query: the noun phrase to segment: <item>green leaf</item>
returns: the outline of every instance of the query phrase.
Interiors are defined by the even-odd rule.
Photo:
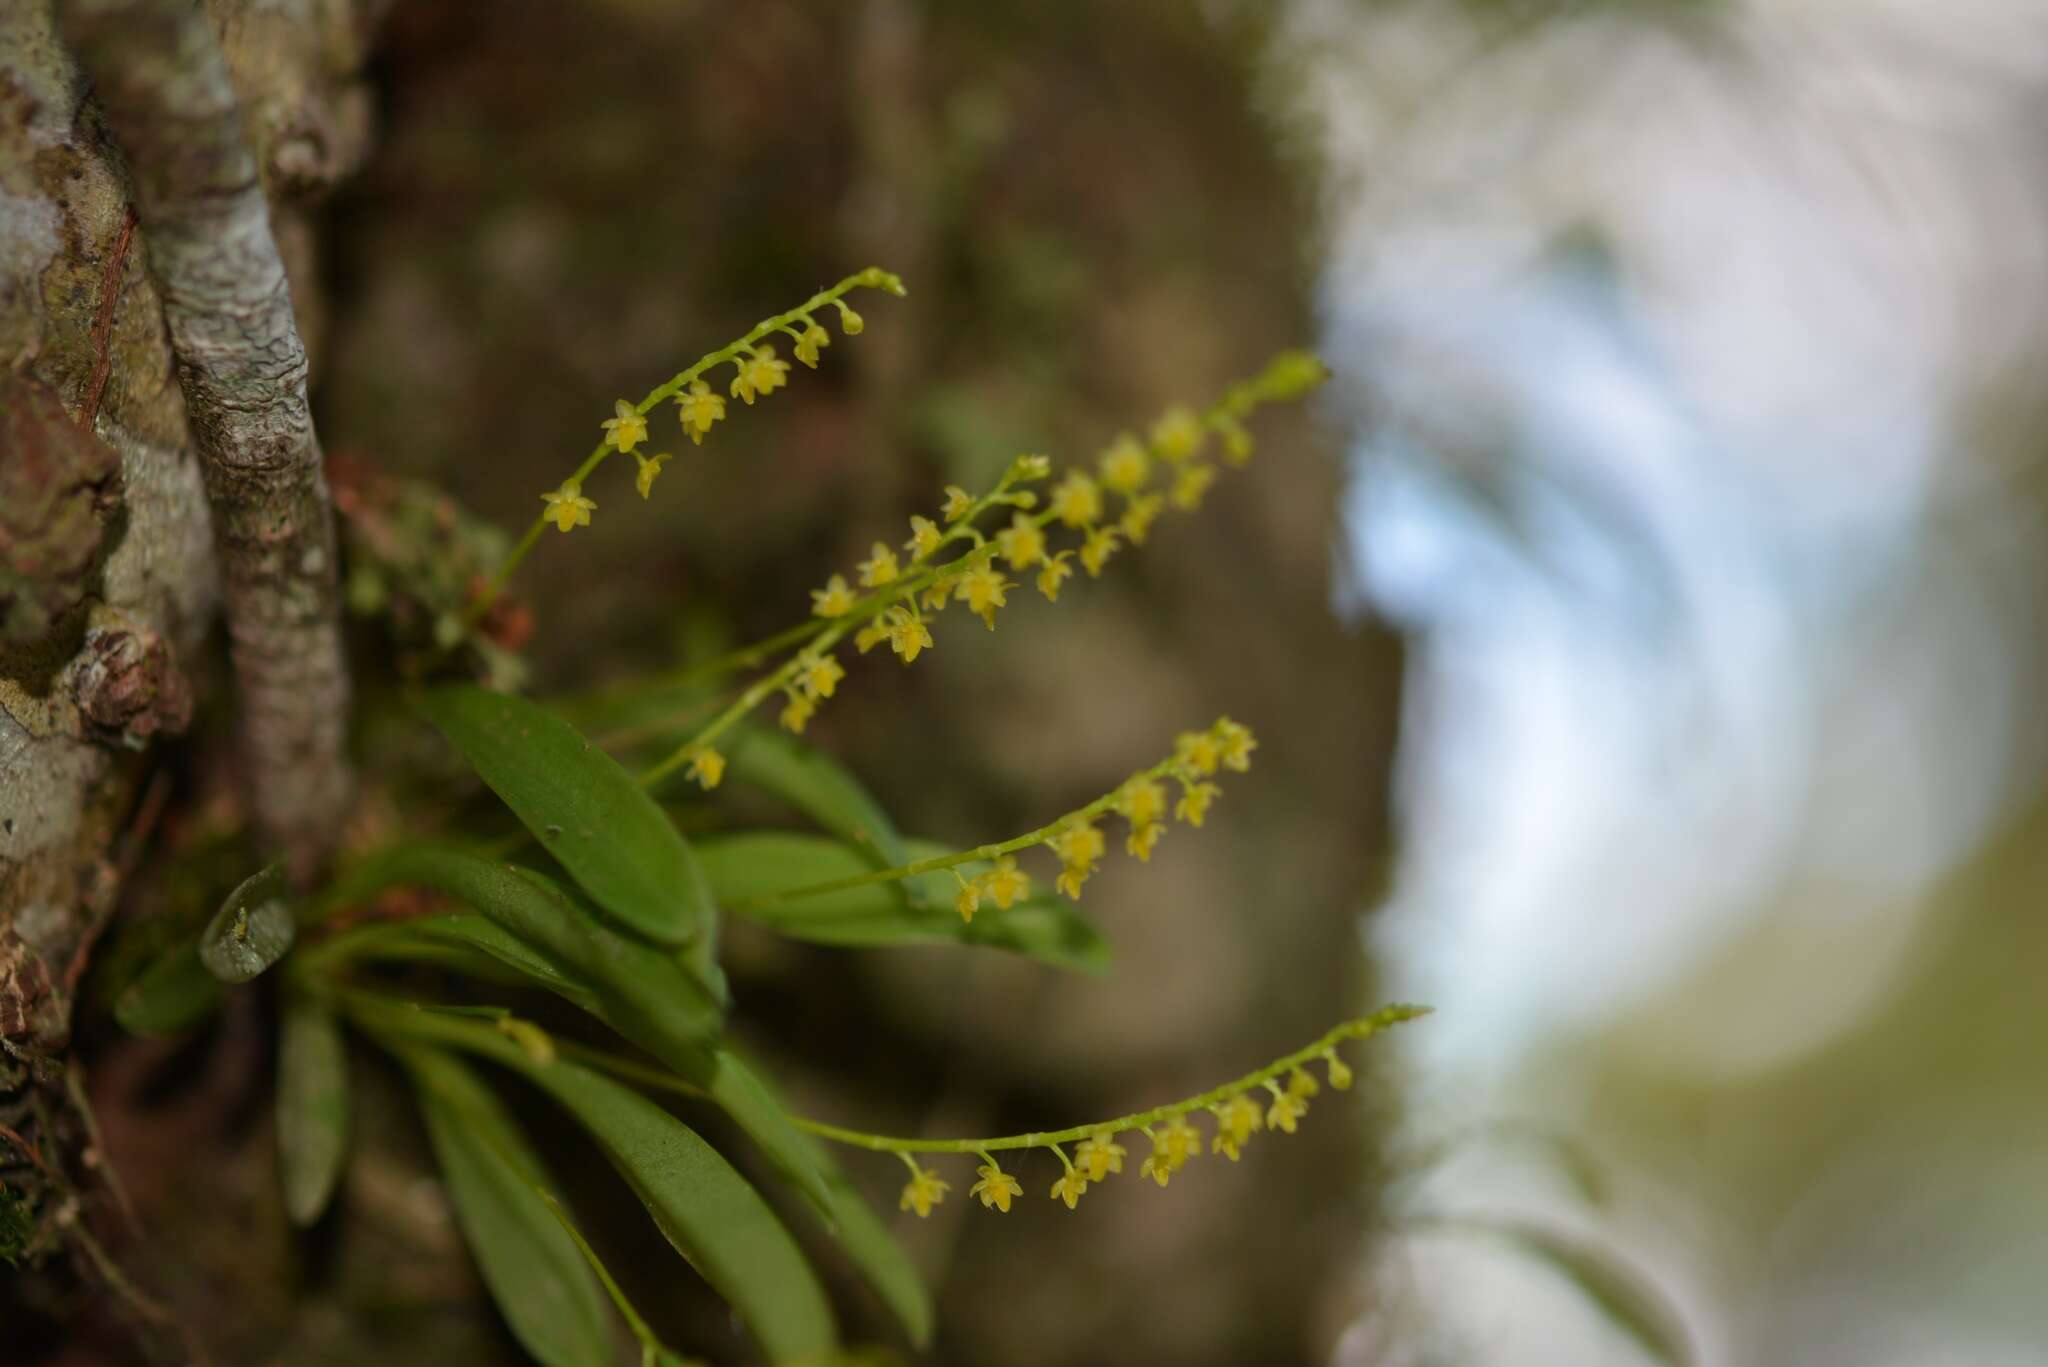
[[[232,892],[204,930],[199,941],[198,958],[208,971],[223,982],[238,983],[253,979],[282,958],[292,945],[296,929],[289,902],[290,888],[283,864],[279,861],[247,879]]]
[[[488,1289],[518,1342],[545,1367],[588,1367],[614,1360],[614,1335],[602,1292],[584,1256],[540,1191],[548,1185],[546,1169],[496,1095],[464,1064],[440,1050],[408,1049],[401,1056],[413,1075],[429,1137],[467,1241]]]
[[[420,709],[459,748],[474,769],[599,906],[632,929],[664,944],[683,945],[709,936],[713,928],[713,905],[691,848],[653,800],[617,762],[552,713],[524,699],[467,685],[431,691],[420,700]]]
[[[796,1244],[763,1199],[721,1155],[680,1120],[640,1094],[588,1070],[560,1061],[546,1067],[525,1066],[522,1071],[574,1114],[590,1132],[673,1245],[738,1312],[774,1362],[805,1363],[820,1360],[836,1346],[836,1332],[824,1292]]]
[[[673,958],[638,938],[614,932],[568,891],[533,870],[490,860],[457,848],[422,843],[393,846],[346,873],[329,896],[338,904],[366,898],[372,890],[401,885],[432,887],[471,907],[557,971],[535,973],[536,981],[554,991],[563,977],[588,989],[608,1024],[676,1067],[673,1056],[704,1058],[702,1047],[717,1036],[722,1026],[721,1008],[699,981]],[[479,936],[470,943],[515,968],[532,972],[536,956],[507,952],[501,939]]]
[[[287,1215],[297,1226],[311,1226],[325,1209],[339,1180],[346,1155],[349,1111],[346,1051],[338,1022],[326,1006],[306,993],[291,993],[285,1000],[281,1022],[276,1119],[280,1166]]]
[[[1095,973],[1106,970],[1110,952],[1097,931],[1067,901],[1050,897],[1029,899],[1003,911],[986,902],[970,923],[954,909],[950,888],[957,886],[950,872],[923,875],[897,883],[881,883],[760,907],[738,905],[749,898],[871,872],[861,854],[825,837],[759,831],[706,840],[699,853],[716,896],[737,915],[793,938],[849,948],[945,942],[1011,950],[1059,967]],[[945,847],[910,841],[906,850],[913,860],[945,852]],[[960,868],[970,879],[988,866],[971,861]]]
[[[734,1076],[745,1078],[759,1105],[771,1108],[789,1134],[788,1147],[817,1175],[826,1196],[822,1204],[812,1204],[853,1265],[902,1325],[916,1348],[927,1347],[934,1322],[929,1290],[894,1236],[832,1159],[825,1146],[790,1123],[782,1104],[765,1082],[727,1051],[721,1051],[723,1067]]]
[[[590,1014],[603,1016],[599,994],[565,972],[558,963],[482,914],[466,912],[439,915],[402,923],[407,938],[416,938],[480,953],[515,975],[550,991]]]
[[[892,867],[908,862],[903,840],[885,812],[848,769],[822,753],[780,733],[756,728],[743,728],[726,747],[730,776],[771,793],[802,811],[824,829],[843,838],[866,856],[871,867]]]
[[[1681,1318],[1663,1295],[1643,1275],[1606,1252],[1555,1229],[1522,1221],[1462,1218],[1427,1222],[1434,1227],[1495,1237],[1552,1267],[1576,1286],[1608,1320],[1657,1361],[1676,1367],[1688,1367],[1696,1360]]]
[[[117,997],[113,1009],[118,1024],[134,1035],[163,1035],[178,1033],[198,1023],[216,1008],[221,998],[220,981],[199,961],[194,940],[187,937],[155,957]]]

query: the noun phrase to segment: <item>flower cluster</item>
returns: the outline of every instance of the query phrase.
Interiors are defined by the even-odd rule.
[[[1262,1131],[1293,1134],[1322,1086],[1305,1065],[1320,1060],[1329,1086],[1341,1092],[1353,1083],[1353,1071],[1336,1053],[1337,1043],[1366,1037],[1387,1025],[1426,1014],[1424,1008],[1397,1006],[1340,1026],[1312,1044],[1228,1085],[1155,1110],[1061,1132],[976,1140],[899,1140],[805,1123],[831,1138],[897,1152],[911,1172],[898,1206],[923,1217],[942,1202],[951,1185],[917,1161],[916,1154],[963,1153],[979,1156],[978,1179],[968,1191],[987,1208],[1006,1214],[1024,1189],[1017,1176],[1004,1170],[992,1152],[1001,1149],[1048,1148],[1060,1160],[1061,1172],[1048,1194],[1072,1210],[1091,1187],[1123,1171],[1128,1151],[1118,1138],[1133,1133],[1150,1142],[1150,1153],[1139,1163],[1138,1174],[1163,1187],[1187,1164],[1204,1154],[1204,1134],[1191,1118],[1206,1112],[1215,1123],[1205,1151],[1237,1161],[1252,1136]],[[1071,1158],[1063,1146],[1073,1144]]]

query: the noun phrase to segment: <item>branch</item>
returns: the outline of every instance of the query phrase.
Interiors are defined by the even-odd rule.
[[[189,420],[203,463],[220,556],[245,750],[257,821],[304,876],[331,850],[351,789],[344,744],[349,685],[340,640],[333,522],[307,401],[308,366],[254,158],[242,130],[227,67],[204,7],[193,0],[73,0],[64,14],[66,36],[93,83],[115,142],[128,163],[150,267],[158,281]]]

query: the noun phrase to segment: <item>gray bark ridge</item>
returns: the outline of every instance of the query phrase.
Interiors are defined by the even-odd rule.
[[[255,157],[245,136],[226,62],[206,10],[188,0],[78,0],[64,8],[63,26],[129,168],[141,232],[160,293],[194,444],[201,455],[219,555],[246,764],[257,823],[305,876],[330,854],[350,799],[351,777],[345,753],[349,687],[340,634],[334,525],[307,399],[308,366]]]

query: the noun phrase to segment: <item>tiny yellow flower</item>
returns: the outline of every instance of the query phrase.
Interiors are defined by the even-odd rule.
[[[1098,467],[1103,483],[1113,491],[1128,498],[1144,487],[1151,474],[1151,460],[1143,445],[1132,434],[1126,433],[1119,436],[1099,459]]]
[[[814,615],[827,618],[840,617],[851,611],[857,601],[857,596],[846,582],[843,576],[834,573],[822,590],[811,590]]]
[[[1048,556],[1036,580],[1037,587],[1049,602],[1056,602],[1061,584],[1074,573],[1071,563],[1074,552],[1070,550],[1062,550]]]
[[[883,543],[877,542],[872,545],[870,557],[858,565],[860,584],[865,587],[879,587],[895,581],[900,576],[900,568],[895,551]]]
[[[1068,528],[1077,528],[1092,525],[1100,518],[1102,509],[1101,493],[1094,480],[1082,471],[1071,471],[1050,494],[1050,507],[1056,517]]]
[[[893,651],[898,654],[906,665],[912,663],[923,650],[931,648],[934,643],[930,632],[924,621],[897,607],[888,613],[889,624],[884,630]]]
[[[979,908],[982,894],[982,885],[979,879],[968,881],[963,879],[959,885],[959,890],[956,896],[956,908],[964,922],[971,923],[974,915]]]
[[[1326,1065],[1329,1084],[1334,1090],[1341,1091],[1348,1090],[1354,1081],[1353,1070],[1332,1050],[1324,1050],[1322,1057]]]
[[[1147,825],[1132,827],[1126,838],[1126,849],[1129,854],[1143,862],[1149,862],[1150,855],[1165,829],[1163,824],[1156,823]]]
[[[752,349],[745,357],[735,358],[736,375],[728,391],[751,406],[757,396],[764,396],[785,385],[789,364],[777,358],[774,346],[764,344]]]
[[[964,489],[956,485],[948,485],[945,490],[946,498],[941,510],[942,516],[948,523],[955,522],[969,511],[975,500]]]
[[[1012,570],[1026,571],[1045,558],[1046,542],[1043,532],[1030,518],[1021,512],[1014,515],[1010,527],[997,533],[995,540],[999,553],[1007,559]]]
[[[807,320],[807,326],[797,338],[794,348],[794,355],[807,367],[815,369],[818,363],[820,350],[830,344],[830,334],[813,320]]]
[[[1065,895],[1078,900],[1083,884],[1093,873],[1104,851],[1104,838],[1099,829],[1085,821],[1066,826],[1047,842],[1064,866],[1055,886]]]
[[[1033,482],[1047,478],[1051,471],[1051,462],[1049,457],[1041,454],[1023,454],[1015,458],[1009,473],[1012,482]]]
[[[904,1188],[899,1200],[899,1210],[914,1211],[919,1218],[927,1218],[932,1209],[943,1201],[945,1193],[950,1190],[950,1184],[939,1177],[934,1170],[914,1167],[914,1175]]]
[[[725,759],[716,749],[706,748],[691,758],[686,770],[687,776],[698,782],[703,789],[708,791],[717,787],[722,778],[726,765]]]
[[[831,697],[839,681],[844,679],[845,671],[833,655],[827,654],[805,662],[796,675],[796,683],[806,696],[812,699],[822,699]]]
[[[1206,492],[1216,477],[1216,467],[1205,464],[1193,464],[1182,469],[1176,477],[1172,490],[1171,498],[1174,506],[1184,511],[1192,512],[1198,509]]]
[[[779,717],[780,725],[793,734],[801,734],[816,711],[816,703],[809,698],[792,692]]]
[[[670,453],[662,453],[649,457],[642,457],[634,453],[638,466],[636,477],[636,487],[643,499],[649,498],[653,484],[661,469],[671,458]]]
[[[1176,739],[1176,758],[1180,764],[1198,774],[1206,776],[1214,774],[1222,760],[1224,746],[1213,731],[1181,733]]]
[[[1153,1152],[1141,1163],[1140,1176],[1150,1176],[1161,1187],[1166,1186],[1172,1174],[1201,1152],[1200,1133],[1182,1117],[1177,1116],[1153,1132]]]
[[[1006,605],[1006,591],[1013,587],[991,563],[984,562],[959,577],[956,593],[957,599],[967,603],[971,611],[980,616],[990,629],[994,629],[994,614],[996,609]]]
[[[1082,1140],[1076,1149],[1076,1166],[1084,1172],[1091,1182],[1100,1182],[1112,1173],[1121,1173],[1126,1149],[1115,1142],[1113,1133],[1105,1131]]]
[[[957,585],[957,577],[947,576],[935,580],[920,593],[918,601],[923,609],[928,612],[942,612],[948,604]]]
[[[848,336],[858,336],[864,329],[864,321],[861,316],[841,300],[833,300],[840,314],[843,333]]]
[[[1118,523],[1126,538],[1134,545],[1143,545],[1152,525],[1164,507],[1164,498],[1155,492],[1133,499]]]
[[[616,400],[615,405],[615,417],[603,421],[601,425],[605,432],[607,442],[622,452],[631,452],[635,446],[647,438],[648,432],[645,417],[637,411],[633,405],[624,400]]]
[[[1306,1098],[1319,1094],[1320,1086],[1312,1076],[1298,1066],[1290,1074],[1287,1081],[1286,1090],[1295,1097]]]
[[[977,880],[988,895],[1000,909],[1007,910],[1016,902],[1029,896],[1030,879],[1019,867],[1015,857],[1006,855],[1000,858],[994,868]]]
[[[677,396],[678,415],[685,430],[695,444],[701,445],[704,437],[716,422],[722,420],[726,414],[726,399],[713,392],[708,384],[700,379],[692,383],[688,391]]]
[[[1002,1171],[994,1162],[979,1165],[977,1169],[980,1179],[970,1189],[970,1196],[979,1197],[985,1208],[993,1208],[1002,1213],[1008,1213],[1013,1198],[1022,1194],[1021,1185],[1015,1177]]]
[[[890,631],[888,624],[878,619],[870,622],[856,633],[854,640],[857,650],[864,655],[878,645],[889,639]]]
[[[1167,808],[1166,789],[1158,781],[1148,778],[1141,778],[1127,782],[1118,794],[1117,811],[1134,825],[1150,825],[1164,818]]]
[[[1238,1160],[1241,1148],[1248,1142],[1250,1136],[1261,1128],[1262,1114],[1259,1103],[1252,1097],[1239,1092],[1211,1110],[1216,1117],[1218,1129],[1212,1143],[1211,1152],[1222,1152],[1234,1162]]]
[[[1080,551],[1080,559],[1091,578],[1098,577],[1110,556],[1118,549],[1120,532],[1117,526],[1104,526],[1090,530]]]
[[[1235,467],[1243,467],[1250,459],[1254,450],[1254,440],[1250,431],[1233,419],[1222,419],[1223,454],[1226,462]]]
[[[942,534],[938,525],[931,520],[920,515],[913,515],[910,520],[913,535],[904,545],[914,560],[922,560],[935,553],[941,545]]]
[[[1070,1169],[1053,1184],[1050,1193],[1051,1198],[1063,1201],[1069,1210],[1075,1209],[1080,1198],[1087,1191],[1088,1181],[1077,1169]]]
[[[1203,825],[1209,808],[1215,799],[1221,795],[1221,789],[1213,783],[1200,782],[1184,785],[1183,795],[1176,804],[1175,817],[1198,829]]]
[[[1151,428],[1150,434],[1153,447],[1164,460],[1176,464],[1191,458],[1202,446],[1206,434],[1198,417],[1185,407],[1174,407],[1166,412]]]
[[[1218,744],[1219,758],[1223,766],[1238,772],[1247,772],[1250,766],[1250,754],[1258,745],[1249,728],[1225,716],[1212,728]]]
[[[590,512],[598,506],[594,501],[582,496],[579,485],[574,481],[568,481],[557,490],[540,496],[547,505],[544,518],[552,522],[564,533],[591,522]]]
[[[1304,1098],[1291,1091],[1281,1091],[1275,1088],[1275,1099],[1266,1112],[1266,1122],[1269,1127],[1291,1134],[1296,1132],[1298,1120],[1308,1111],[1308,1103]]]

